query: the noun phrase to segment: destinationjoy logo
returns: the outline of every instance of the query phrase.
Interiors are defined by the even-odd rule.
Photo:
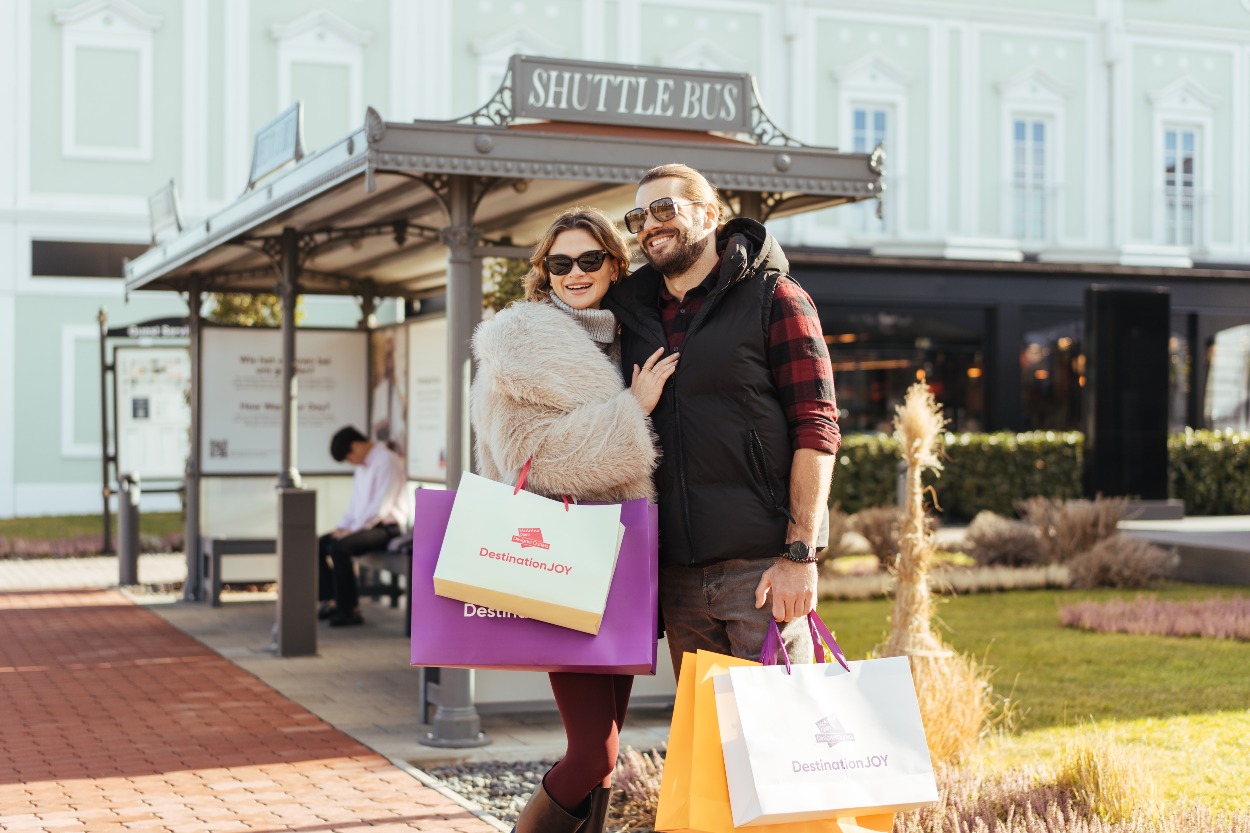
[[[848,741],[854,741],[855,735],[846,731],[836,714],[832,713],[816,721],[818,732],[815,737],[817,743],[825,743],[831,748],[839,742]]]
[[[519,528],[517,534],[511,537],[512,542],[520,544],[522,548],[536,547],[545,550],[550,550],[550,544],[544,542],[542,532],[540,528]]]

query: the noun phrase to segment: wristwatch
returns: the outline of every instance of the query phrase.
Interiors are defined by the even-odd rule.
[[[819,559],[815,552],[803,541],[794,541],[787,544],[780,554],[781,557],[797,563],[816,563]]]

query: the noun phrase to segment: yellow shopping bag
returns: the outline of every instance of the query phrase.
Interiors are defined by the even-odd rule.
[[[669,833],[729,833],[737,829],[733,825],[720,735],[716,713],[714,678],[734,666],[759,665],[753,662],[705,651],[683,656],[659,797],[655,829]],[[893,829],[893,814],[888,814],[755,826],[748,828],[763,833],[888,833]]]

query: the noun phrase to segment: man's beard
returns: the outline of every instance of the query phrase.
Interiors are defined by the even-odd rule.
[[[663,275],[670,276],[683,274],[698,261],[710,241],[706,238],[698,238],[694,226],[675,229],[675,235],[668,247],[662,254],[654,255],[644,244],[642,251],[647,261]],[[654,234],[649,240],[654,239]]]

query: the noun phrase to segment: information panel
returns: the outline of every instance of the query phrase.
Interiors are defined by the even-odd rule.
[[[408,326],[408,386],[407,415],[408,469],[410,478],[435,482],[446,482],[446,448],[448,403],[447,366],[447,326],[445,317],[415,322]]]
[[[205,327],[202,336],[202,431],[201,470],[206,474],[277,474],[281,464],[281,425],[282,375],[280,330]],[[296,345],[299,411],[297,417],[296,467],[301,473],[316,474],[351,472],[350,464],[334,462],[329,452],[330,439],[340,427],[350,424],[367,431],[367,331],[297,330]]]
[[[183,479],[190,448],[189,432],[191,417],[189,402],[190,360],[189,350],[185,347],[119,347],[114,351],[117,467],[118,474],[137,473],[142,482]]]

